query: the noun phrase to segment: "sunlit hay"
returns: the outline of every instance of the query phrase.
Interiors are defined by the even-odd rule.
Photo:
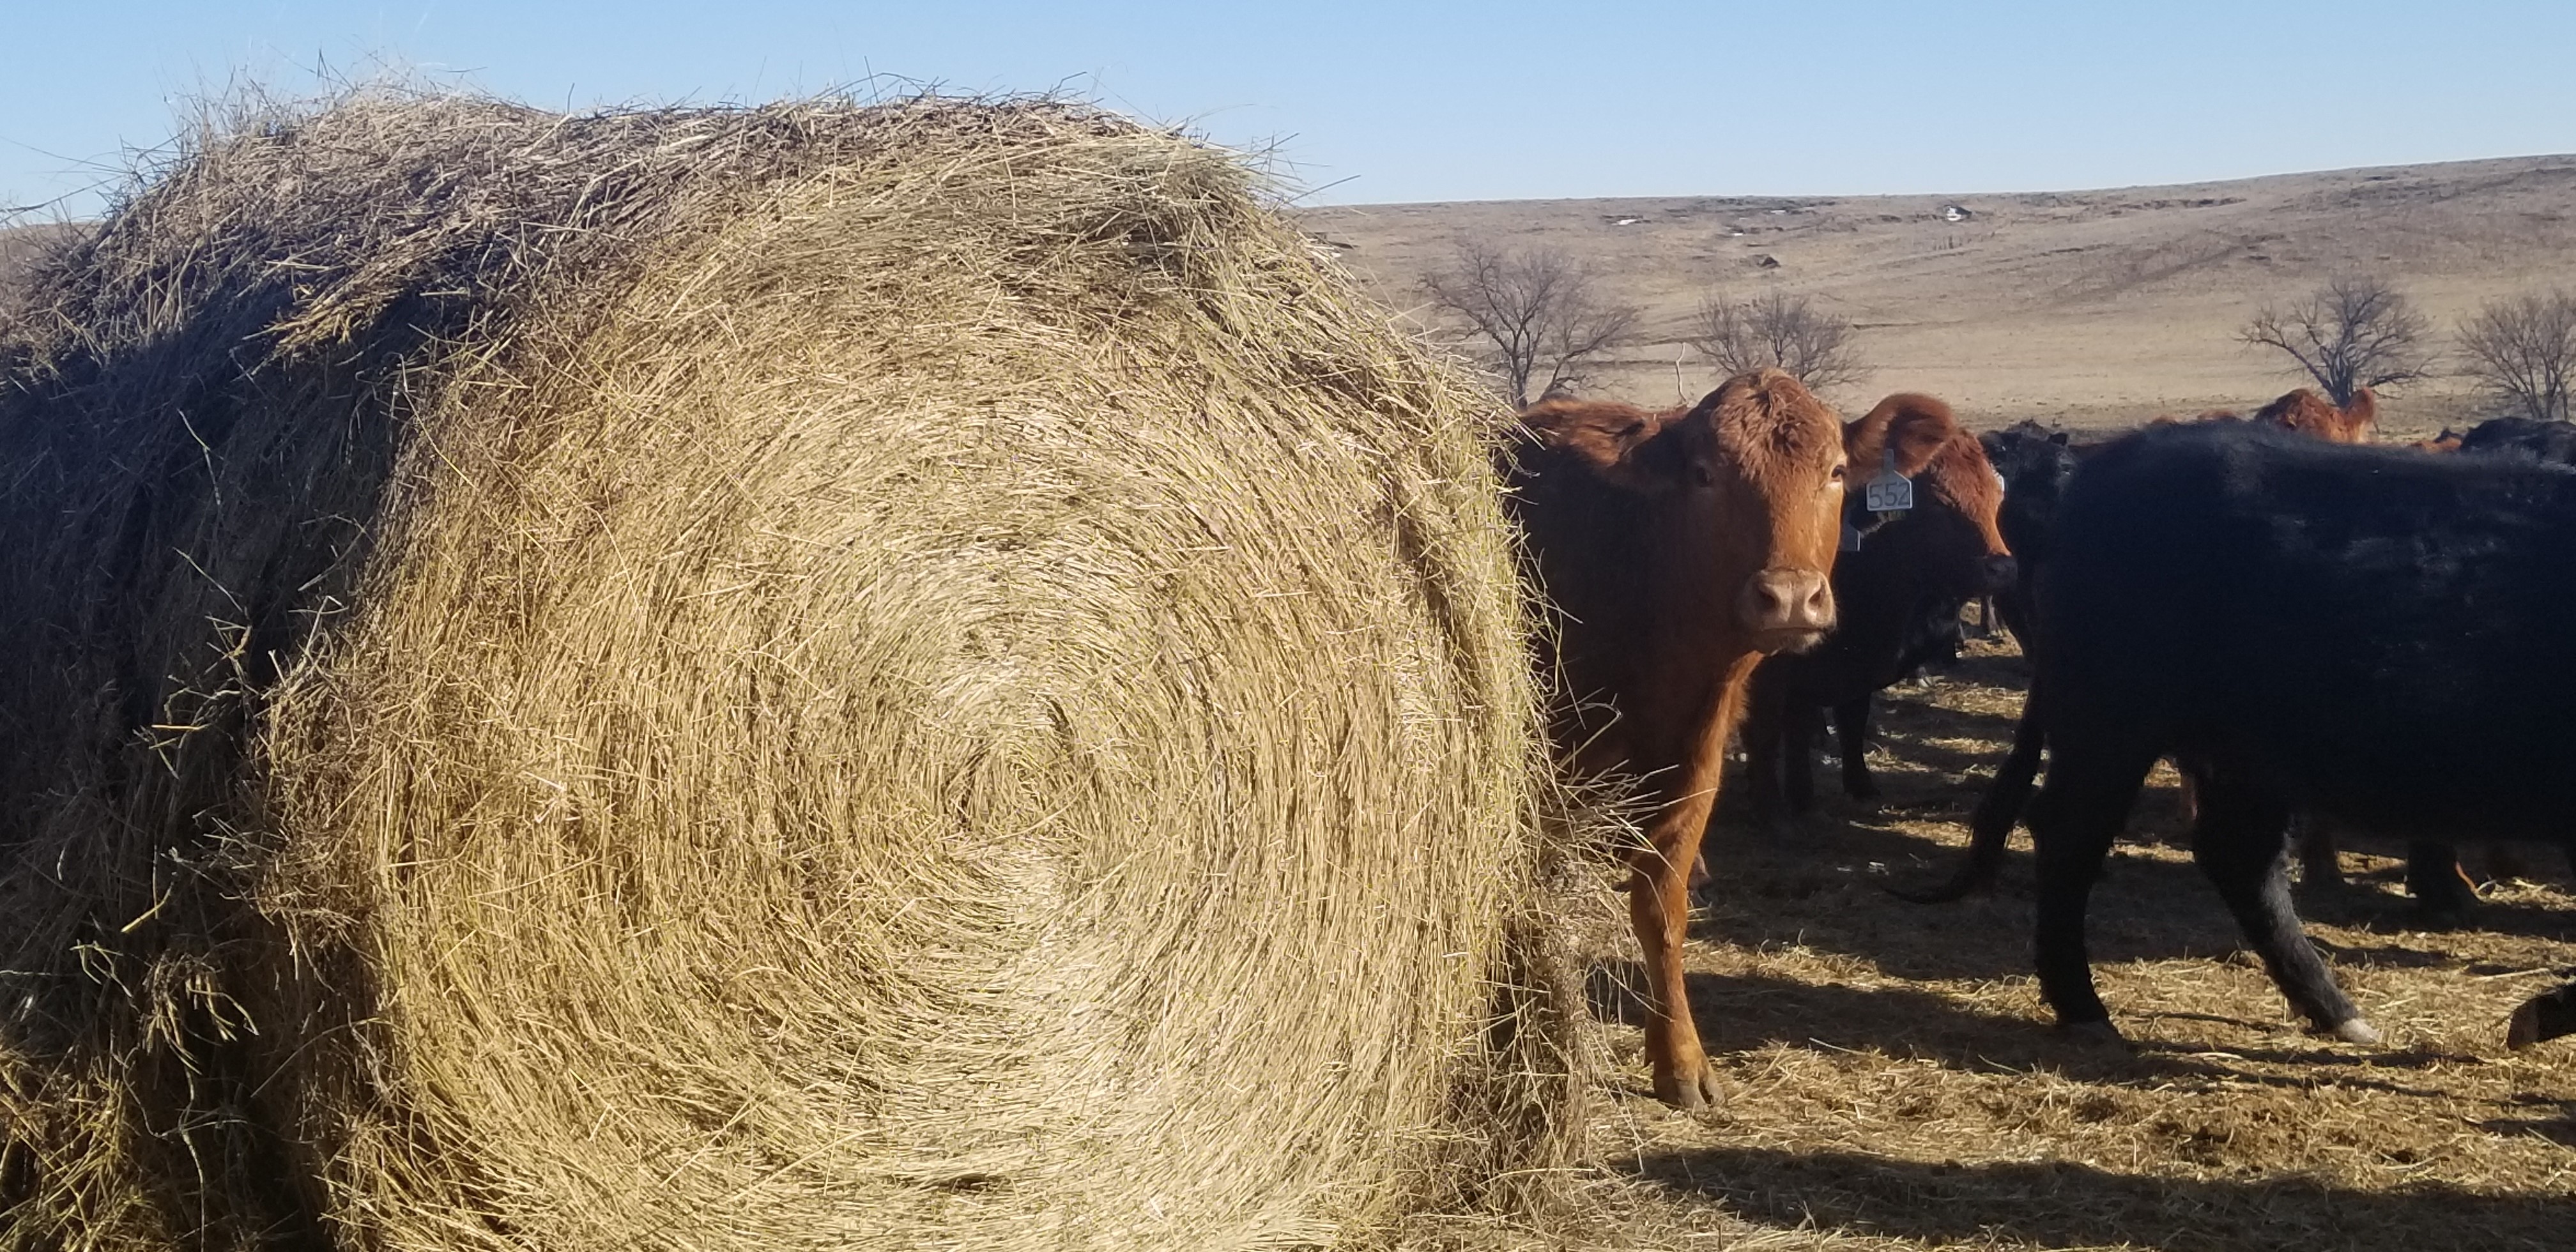
[[[1580,1138],[1580,1046],[1549,1002],[1536,815],[1547,808],[1512,558],[1487,461],[1497,410],[1472,383],[1418,349],[1276,215],[1235,157],[1075,105],[934,100],[555,115],[490,101],[371,94],[216,124],[38,282],[12,324],[0,440],[7,478],[0,840],[0,1200],[13,1240],[86,1249],[297,1238],[404,1248],[1235,1247],[1376,1238],[1407,1206],[1520,1204]]]

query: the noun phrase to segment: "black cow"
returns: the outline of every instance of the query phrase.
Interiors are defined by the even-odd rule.
[[[2576,464],[2576,423],[2505,417],[2482,422],[2460,437],[2457,452],[2465,454],[2513,454],[2555,464]]]
[[[2460,866],[2452,844],[2437,840],[2414,840],[2407,847],[2406,889],[2427,919],[2442,924],[2464,918],[2476,905],[2476,886]],[[2557,464],[2576,464],[2576,426],[2566,422],[2507,417],[2489,420],[2451,439],[2451,450],[2460,454],[2518,457]],[[2301,834],[2302,885],[2338,885],[2342,880],[2333,835],[2328,827],[2312,824]],[[2420,451],[2439,451],[2440,439],[2414,446]]]
[[[2093,456],[2071,482],[2038,589],[2035,679],[2019,735],[2049,750],[2049,777],[2028,810],[2038,869],[2037,961],[2043,994],[2065,1027],[2116,1036],[2091,979],[2083,929],[2089,890],[2151,764],[2170,755],[2199,785],[2193,852],[2290,1002],[2318,1028],[2359,1043],[2378,1037],[2330,975],[2292,911],[2283,849],[2292,812],[2306,809],[2363,832],[2448,839],[2463,833],[2564,842],[2576,835],[2576,801],[2558,775],[2576,749],[2576,650],[2565,646],[2565,623],[2576,619],[2576,470],[2517,458],[2429,457],[2406,449],[2339,446],[2239,423],[2151,427]],[[2525,1043],[2576,1028],[2575,989],[2524,1005],[2512,1039]],[[1983,864],[2000,854],[2000,830],[1978,829]]]
[[[2005,489],[1997,522],[2003,538],[2018,561],[2014,586],[1995,595],[2001,621],[2026,648],[2034,580],[2050,553],[2054,516],[2078,461],[2066,432],[2048,430],[2029,422],[1981,436],[1981,442]]]

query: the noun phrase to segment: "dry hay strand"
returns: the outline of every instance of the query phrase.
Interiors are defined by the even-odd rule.
[[[1258,177],[1231,155],[1066,103],[923,100],[554,115],[498,102],[374,91],[309,108],[254,109],[214,127],[45,273],[7,321],[0,464],[7,464],[0,842],[0,1187],[12,1244],[80,1248],[301,1244],[415,1248],[1232,1247],[1366,1240],[1411,1206],[1522,1203],[1579,1139],[1580,1074],[1533,833],[1546,802],[1513,564],[1485,449],[1501,416],[1475,384],[1420,349],[1275,214]]]

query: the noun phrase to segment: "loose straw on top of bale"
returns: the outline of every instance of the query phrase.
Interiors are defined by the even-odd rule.
[[[95,1248],[293,1239],[377,1247],[1245,1246],[1351,1239],[1441,1189],[1553,1166],[1572,1139],[1549,1113],[1576,1077],[1496,984],[1534,967],[1536,747],[1515,577],[1486,459],[1491,401],[1403,336],[1263,203],[1260,182],[1227,154],[1074,105],[933,100],[559,116],[488,101],[374,93],[209,132],[6,313],[0,464],[6,466],[0,773],[0,1199],[18,1242]]]

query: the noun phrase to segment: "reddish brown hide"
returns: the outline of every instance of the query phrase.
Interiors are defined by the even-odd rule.
[[[1978,438],[1961,427],[1948,405],[1930,395],[1893,394],[1845,428],[1845,452],[1863,478],[1886,468],[1914,480],[1914,507],[1903,515],[1869,514],[1856,499],[1846,503],[1845,516],[1855,546],[1841,555],[1832,575],[1839,624],[1815,650],[1765,666],[1755,682],[1743,739],[1749,762],[1750,809],[1757,822],[1781,834],[1813,801],[1808,747],[1823,707],[1833,707],[1844,746],[1842,778],[1846,792],[1860,798],[1875,795],[1863,752],[1871,697],[1956,641],[1955,622],[1965,600],[2011,589],[2017,569],[1998,527],[2004,487]]]
[[[2253,414],[2252,422],[2276,424],[2330,443],[2369,443],[2376,415],[2376,395],[2366,387],[2357,390],[2349,404],[2340,409],[2311,389],[2301,387],[2279,397]]]
[[[1729,735],[1742,714],[1748,679],[1764,654],[1809,648],[1834,624],[1830,583],[1846,474],[1841,428],[1834,414],[1788,374],[1766,370],[1735,377],[1690,409],[1656,413],[1616,403],[1546,400],[1522,414],[1528,436],[1509,461],[1510,509],[1528,539],[1543,597],[1557,614],[1555,647],[1541,652],[1556,699],[1550,729],[1579,772],[1636,775],[1652,808],[1645,846],[1631,855],[1630,910],[1643,952],[1648,984],[1645,1041],[1658,1097],[1687,1109],[1710,1102],[1717,1091],[1688,1008],[1681,957],[1688,911],[1687,880],[1716,793]]]

